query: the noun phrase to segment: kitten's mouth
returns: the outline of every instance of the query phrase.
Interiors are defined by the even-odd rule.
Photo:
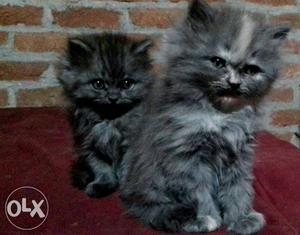
[[[239,110],[248,105],[249,105],[249,101],[248,101],[244,98],[241,96],[240,92],[231,90],[223,90],[219,92],[218,92],[216,100],[215,98],[215,103],[218,109],[219,109],[226,112],[230,112]]]
[[[220,96],[222,97],[218,97],[216,101],[216,105],[218,108],[219,109],[225,112],[230,112],[237,111],[243,108],[248,105],[249,105],[249,102],[248,102],[244,99],[240,97],[234,96]]]
[[[241,94],[238,90],[224,89],[226,90],[222,90],[217,93],[218,96],[221,97],[234,97],[238,98]]]
[[[128,104],[110,103],[102,103],[97,100],[94,100],[93,105],[94,110],[100,114],[102,118],[106,119],[111,120],[115,119],[125,114],[131,110],[134,107],[133,104]]]
[[[132,109],[132,106],[128,105],[114,104],[111,104],[107,105],[103,105],[99,107],[98,107],[102,117],[110,120],[115,119],[125,114]]]

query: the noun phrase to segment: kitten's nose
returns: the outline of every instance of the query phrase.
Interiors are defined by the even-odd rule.
[[[110,97],[108,98],[111,103],[116,103],[118,101],[118,97]]]
[[[241,81],[240,77],[238,76],[234,70],[231,70],[229,75],[227,79],[228,84],[229,84],[231,89],[236,90],[240,87]]]
[[[240,87],[241,82],[240,79],[234,76],[230,77],[227,81],[230,86],[231,89],[236,90]]]

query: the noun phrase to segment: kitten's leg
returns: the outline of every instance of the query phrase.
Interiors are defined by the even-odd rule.
[[[104,197],[114,192],[118,187],[118,181],[114,167],[118,157],[118,150],[121,140],[121,136],[117,129],[115,128],[107,122],[101,122],[94,126],[89,134],[85,139],[83,144],[79,150],[80,157],[72,173],[74,185],[80,189],[83,189],[91,197]]]
[[[94,180],[95,176],[92,169],[86,160],[86,158],[84,157],[79,157],[72,167],[71,172],[72,185],[80,190],[84,190],[88,184]]]
[[[116,168],[116,172],[119,182],[120,185],[123,185],[126,178],[126,177],[130,171],[132,160],[137,151],[134,148],[133,152],[131,149],[129,152],[128,145],[129,147],[128,139],[124,139],[122,143],[120,145],[120,157],[115,168]]]
[[[202,186],[200,190],[199,188],[196,193],[197,207],[197,217],[196,221],[189,223],[191,224],[186,224],[183,228],[184,231],[189,232],[209,232],[214,231],[220,227],[222,222],[219,209],[217,207],[213,199],[209,190]]]
[[[98,158],[100,156],[95,156],[92,151],[89,156],[85,156],[78,159],[77,161],[73,166],[71,173],[72,177],[72,184],[77,188],[86,192],[87,195],[91,197],[103,197],[111,194],[117,190],[119,184],[115,173],[111,165],[104,161]]]
[[[128,210],[128,213],[133,216],[141,219],[143,223],[155,229],[170,232],[210,232],[215,230],[220,226],[222,221],[220,215],[220,213],[213,200],[208,190],[206,190],[203,184],[202,190],[193,189],[187,191],[185,187],[167,192],[167,198],[163,192],[151,191],[139,192],[133,191],[127,187],[123,187],[121,191],[122,192],[121,197]]]
[[[132,205],[127,209],[128,214],[141,219],[145,225],[157,230],[169,232],[207,232],[214,231],[218,226],[216,220],[209,216],[197,216],[197,205],[188,205],[165,203],[161,203],[152,205],[151,204],[139,205]]]
[[[224,211],[223,218],[223,223],[228,226],[228,230],[233,232],[237,234],[247,235],[256,233],[262,229],[265,224],[264,216],[262,214],[255,212],[252,208],[253,193],[252,182],[251,178],[246,178],[240,177],[238,180],[236,177],[232,177],[232,179],[224,185],[219,193],[219,201],[222,206]]]
[[[97,152],[100,156],[98,158],[102,157],[106,162],[111,162],[111,165],[115,164],[118,161],[120,153],[120,146],[123,138],[119,131],[110,123],[105,121],[102,122],[97,124],[92,128],[92,129],[90,133],[87,137],[85,143],[83,144],[83,148]]]
[[[195,221],[197,214],[196,207],[189,207],[182,205],[178,204],[164,203],[151,203],[141,204],[131,203],[127,208],[128,214],[132,216],[140,219],[145,225],[157,230],[169,232],[179,232],[183,231],[184,224],[189,224],[189,221]],[[128,205],[126,202],[126,198],[122,198],[124,203]],[[133,199],[131,197],[130,201]]]
[[[84,191],[85,191],[88,196],[92,197],[96,197],[96,198],[108,196],[117,190],[119,184],[115,173],[111,165],[110,165],[98,158],[98,156],[91,155],[87,160],[88,163],[92,170],[94,174],[94,180],[87,185]]]

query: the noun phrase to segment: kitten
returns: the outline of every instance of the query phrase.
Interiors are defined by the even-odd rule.
[[[256,128],[256,108],[259,102],[269,90],[273,82],[278,76],[278,70],[281,64],[279,48],[289,32],[289,28],[268,25],[262,17],[249,15],[240,11],[224,7],[211,7],[199,0],[193,0],[183,23],[173,30],[166,39],[167,47],[166,53],[167,69],[164,80],[158,88],[150,92],[155,96],[156,108],[146,113],[139,135],[126,152],[122,166],[121,197],[127,209],[128,214],[140,219],[145,225],[161,230],[172,232],[208,232],[216,230],[223,224],[232,232],[239,234],[252,234],[262,229],[265,223],[263,215],[253,210],[252,205],[254,194],[252,184],[253,153]]]
[[[121,157],[126,147],[126,136],[131,129],[133,129],[142,112],[141,102],[147,94],[147,90],[151,82],[150,70],[151,64],[148,51],[152,44],[151,40],[134,41],[121,34],[92,35],[69,39],[66,59],[63,63],[63,69],[59,79],[74,108],[72,115],[72,123],[76,150],[78,158],[72,169],[73,186],[85,191],[90,197],[104,197],[115,191],[119,185],[116,170]]]

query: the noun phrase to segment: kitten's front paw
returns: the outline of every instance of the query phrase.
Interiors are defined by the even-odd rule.
[[[71,175],[72,185],[80,190],[84,190],[89,183],[93,181],[95,177],[89,165],[84,161],[77,161],[73,166],[71,171]]]
[[[118,186],[117,184],[107,183],[91,182],[93,183],[88,184],[86,188],[85,189],[86,194],[90,197],[93,198],[100,198],[105,197],[112,194],[113,193],[117,190]]]
[[[200,216],[202,217],[198,217],[196,221],[190,222],[185,225],[184,224],[183,231],[186,232],[192,233],[205,232],[211,232],[217,230],[220,226],[221,224],[219,219],[216,219],[211,216]]]
[[[234,233],[234,234],[247,235],[254,234],[258,232],[263,228],[265,224],[265,221],[264,216],[260,213],[256,212],[252,212],[245,216],[241,217],[239,220],[229,225],[228,230]]]

